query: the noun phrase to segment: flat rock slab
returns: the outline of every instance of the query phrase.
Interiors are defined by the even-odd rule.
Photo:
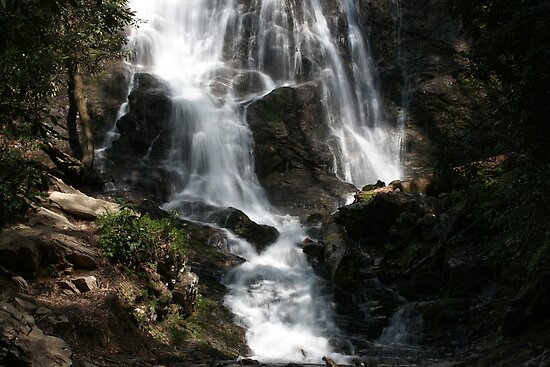
[[[90,197],[81,193],[64,193],[57,191],[55,191],[50,194],[49,199],[52,203],[56,205],[65,212],[77,218],[87,220],[94,220],[101,215],[112,212],[116,212],[120,210],[120,205],[103,200]]]
[[[72,353],[67,343],[61,339],[51,336],[47,336],[43,334],[42,330],[35,326],[32,330],[30,334],[21,336],[15,341],[15,345],[19,350],[21,354],[21,360],[31,366],[54,367],[68,367],[72,365],[71,357]]]
[[[43,207],[36,208],[36,212],[30,215],[28,223],[33,227],[38,225],[66,230],[77,230],[78,228],[69,221],[64,215],[56,213],[50,210]]]

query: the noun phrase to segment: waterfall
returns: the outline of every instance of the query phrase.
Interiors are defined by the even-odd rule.
[[[396,150],[401,156],[404,152],[405,146],[405,124],[410,104],[411,94],[411,75],[407,66],[407,61],[403,53],[402,43],[403,37],[402,32],[403,12],[401,0],[393,0],[393,9],[392,16],[394,20],[394,41],[396,49],[396,63],[401,70],[401,74],[403,82],[403,86],[401,92],[401,100],[399,113],[398,113],[396,130],[397,143]]]
[[[164,164],[171,173],[171,184],[177,193],[163,208],[179,210],[183,216],[189,216],[186,204],[198,202],[217,207],[234,207],[243,211],[254,221],[276,227],[280,233],[279,240],[259,254],[244,240],[227,233],[232,249],[248,261],[227,274],[225,282],[230,291],[224,301],[247,330],[247,342],[254,356],[264,361],[297,361],[320,363],[322,355],[330,355],[338,361],[344,358],[331,350],[330,338],[339,332],[333,322],[330,301],[323,290],[324,282],[315,275],[298,245],[306,235],[297,218],[281,215],[272,208],[255,174],[252,135],[246,121],[246,105],[280,86],[292,86],[315,79],[321,84],[323,104],[331,135],[329,143],[334,157],[334,172],[341,179],[359,186],[381,179],[388,181],[401,177],[399,155],[395,150],[394,129],[386,123],[373,60],[358,18],[356,6],[352,0],[325,2],[317,0],[130,0],[130,6],[143,21],[131,34],[129,44],[133,54],[132,65],[134,71],[154,74],[169,84],[173,106],[170,120],[171,142]],[[239,86],[241,80],[250,80],[250,87],[243,91]]]

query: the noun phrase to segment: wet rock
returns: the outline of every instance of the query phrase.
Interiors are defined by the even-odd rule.
[[[135,87],[129,96],[129,112],[117,122],[117,127],[120,137],[114,141],[111,148],[107,151],[110,161],[105,162],[107,170],[110,176],[105,179],[114,182],[115,186],[132,200],[147,198],[160,202],[165,202],[172,193],[171,188],[164,183],[171,181],[170,173],[164,169],[161,162],[165,157],[167,147],[172,138],[172,132],[169,126],[169,120],[172,113],[172,104],[169,87],[155,76],[144,73],[139,73],[134,76]]]
[[[276,89],[262,99],[251,104],[247,111],[247,120],[254,136],[254,151],[256,172],[269,197],[274,204],[303,218],[312,213],[330,213],[345,202],[346,196],[355,191],[354,186],[340,182],[333,173],[334,158],[328,143],[330,132],[324,120],[324,113],[318,84],[310,83],[295,88],[285,87]]]
[[[325,227],[323,237],[325,261],[330,271],[330,278],[333,284],[338,288],[347,288],[354,282],[354,261],[351,255],[352,251],[345,234],[342,230],[342,228],[334,223],[330,223]]]
[[[83,194],[70,194],[58,192],[52,192],[49,197],[49,200],[60,208],[65,212],[81,219],[89,220],[93,220],[104,214],[116,212],[120,210],[120,205],[103,200],[93,198]]]
[[[400,192],[394,192],[392,193],[380,193],[368,201],[352,204],[340,209],[334,217],[334,221],[345,226],[346,232],[351,238],[358,239],[368,240],[370,246],[379,246],[383,244],[387,238],[390,228],[399,221],[408,220],[415,222],[420,218],[429,213],[433,213],[437,211],[438,203],[435,198],[425,197],[417,195]]]
[[[474,110],[471,101],[473,97],[470,93],[459,97],[464,91],[457,82],[460,71],[465,69],[464,51],[468,47],[461,33],[460,21],[453,15],[452,2],[445,0],[410,0],[406,2],[390,2],[382,0],[360,0],[358,3],[360,19],[368,34],[383,88],[385,107],[388,121],[397,121],[403,107],[407,107],[404,167],[407,176],[423,176],[430,173],[440,158],[439,151],[444,151],[445,146],[453,150],[462,144],[463,135],[459,132],[463,127],[463,117],[447,112],[449,107],[454,105],[453,98],[469,102],[458,104],[465,107],[465,116]],[[408,103],[404,106],[403,101],[404,95]]]
[[[462,362],[444,361],[440,362],[438,362],[427,365],[427,367],[453,367],[464,366],[464,363]]]
[[[245,71],[234,78],[232,82],[232,90],[234,94],[238,97],[243,97],[254,94],[258,94],[268,88],[260,72],[254,71]]]
[[[168,86],[158,78],[150,74],[143,73],[139,73],[134,76],[135,86],[129,96],[129,112],[117,122],[117,127],[121,135],[119,139],[114,142],[111,150],[113,158],[120,162],[124,159],[124,156],[141,157],[145,156],[154,139],[167,127],[167,122],[171,114],[172,108],[172,103],[170,97],[170,92]]]
[[[260,225],[252,221],[246,214],[239,210],[234,208],[227,208],[220,210],[216,210],[212,215],[208,216],[208,220],[213,222],[223,228],[229,229],[237,235],[243,238],[252,244],[260,251],[276,241],[279,236],[277,229],[266,225]]]
[[[327,367],[338,367],[338,366],[335,361],[328,357],[325,356],[321,358],[325,363]]]
[[[243,358],[238,361],[241,365],[245,366],[260,366],[260,362],[257,360],[252,359],[248,358]]]
[[[324,247],[323,245],[308,238],[304,241],[302,245],[302,249],[306,256],[309,262],[316,274],[323,278],[328,278],[329,276],[327,267],[325,263],[324,254]]]

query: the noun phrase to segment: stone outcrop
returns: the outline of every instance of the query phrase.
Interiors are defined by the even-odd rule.
[[[146,155],[153,141],[162,132],[168,128],[168,121],[171,115],[172,105],[170,98],[170,92],[168,86],[154,76],[146,73],[141,73],[134,76],[134,87],[129,96],[129,112],[117,122],[117,129],[120,134],[120,138],[113,142],[112,152],[111,157],[120,162],[130,157],[137,158],[141,158]]]
[[[169,122],[172,112],[172,103],[170,97],[170,91],[167,85],[154,76],[146,73],[139,73],[134,76],[134,87],[128,98],[128,113],[117,122],[116,126],[120,136],[113,142],[111,147],[108,151],[110,161],[104,162],[106,170],[111,177],[105,179],[108,181],[112,180],[119,189],[127,192],[130,199],[141,199],[145,197],[158,202],[164,202],[170,194],[169,187],[163,183],[167,181],[168,174],[159,162],[165,157],[166,150],[170,137],[170,129]]]
[[[396,1],[374,0],[359,0],[359,6],[361,22],[368,35],[378,69],[388,120],[395,123],[402,108],[406,109],[405,132],[405,172],[407,176],[423,176],[432,174],[434,169],[449,164],[460,164],[494,154],[495,129],[484,125],[493,110],[487,99],[487,90],[482,81],[469,74],[468,69],[469,40],[463,37],[460,20],[453,15],[453,2],[449,0],[404,0]]]
[[[346,196],[356,190],[353,186],[341,182],[333,173],[333,156],[327,142],[329,135],[328,127],[325,122],[318,83],[308,83],[295,88],[285,87],[276,89],[262,99],[251,104],[247,111],[247,120],[253,133],[255,142],[254,151],[256,172],[271,201],[277,206],[281,207],[293,214],[297,214],[303,217],[315,212],[330,213],[345,202]]]
[[[43,331],[36,325],[34,317],[21,308],[16,304],[7,302],[3,299],[0,303],[0,364],[8,366],[26,366],[31,367],[35,366],[52,367],[68,367],[72,365],[72,354],[71,350],[65,341],[56,337],[45,335]]]
[[[451,282],[453,278],[445,278],[433,272],[429,266],[422,267],[440,256],[441,241],[447,238],[459,209],[449,208],[436,198],[411,190],[411,181],[402,181],[385,186],[381,183],[365,186],[366,190],[357,194],[355,203],[341,208],[323,224],[322,233],[323,257],[319,261],[323,261],[326,268],[326,276],[334,286],[336,307],[343,320],[347,332],[361,340],[375,339],[379,337],[397,310],[409,300],[418,300],[421,296],[435,295],[445,282]],[[465,289],[465,292],[478,291],[481,283]],[[434,324],[428,323],[429,329],[426,333],[435,333]],[[472,272],[472,276],[484,281],[479,272]],[[369,345],[358,343],[355,347],[369,349]],[[408,269],[419,267],[424,268],[416,272]],[[457,254],[455,258],[464,260],[466,258]],[[447,335],[452,336],[456,330]],[[403,277],[408,272],[412,274]]]
[[[121,105],[127,100],[129,80],[131,73],[127,65],[122,59],[110,59],[102,62],[100,70],[92,75],[86,75],[84,83],[86,86],[86,99],[88,110],[93,128],[95,145],[97,146],[103,142],[107,133],[116,121],[118,112]]]
[[[44,226],[31,227],[20,225],[5,229],[1,232],[0,247],[0,264],[27,277],[32,277],[41,272],[46,274],[49,266],[53,264],[62,268],[72,265],[76,268],[83,269],[96,269],[98,254],[86,244],[80,236],[75,236],[69,233],[63,233]]]

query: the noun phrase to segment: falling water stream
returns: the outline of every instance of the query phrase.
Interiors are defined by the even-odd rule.
[[[316,0],[130,0],[130,6],[143,21],[131,34],[129,45],[133,52],[132,68],[136,72],[148,72],[164,80],[170,87],[173,105],[171,120],[172,141],[163,164],[171,171],[177,193],[163,208],[180,210],[183,216],[189,216],[185,203],[199,202],[218,207],[234,207],[243,211],[254,221],[276,227],[280,233],[278,241],[260,253],[245,241],[227,233],[233,252],[248,260],[227,274],[225,281],[230,291],[224,301],[247,330],[247,342],[254,356],[264,361],[298,361],[319,363],[322,355],[331,355],[338,361],[344,357],[331,352],[330,338],[337,334],[328,297],[322,290],[324,282],[315,275],[298,245],[307,235],[297,219],[277,212],[270,205],[255,175],[252,134],[246,122],[246,105],[280,86],[292,86],[315,80],[321,84],[326,117],[331,133],[330,144],[334,158],[334,172],[340,179],[360,186],[378,179],[391,180],[401,177],[395,130],[386,124],[373,60],[358,18],[357,8],[353,0],[320,1]],[[249,88],[240,88],[241,80],[249,80]]]

